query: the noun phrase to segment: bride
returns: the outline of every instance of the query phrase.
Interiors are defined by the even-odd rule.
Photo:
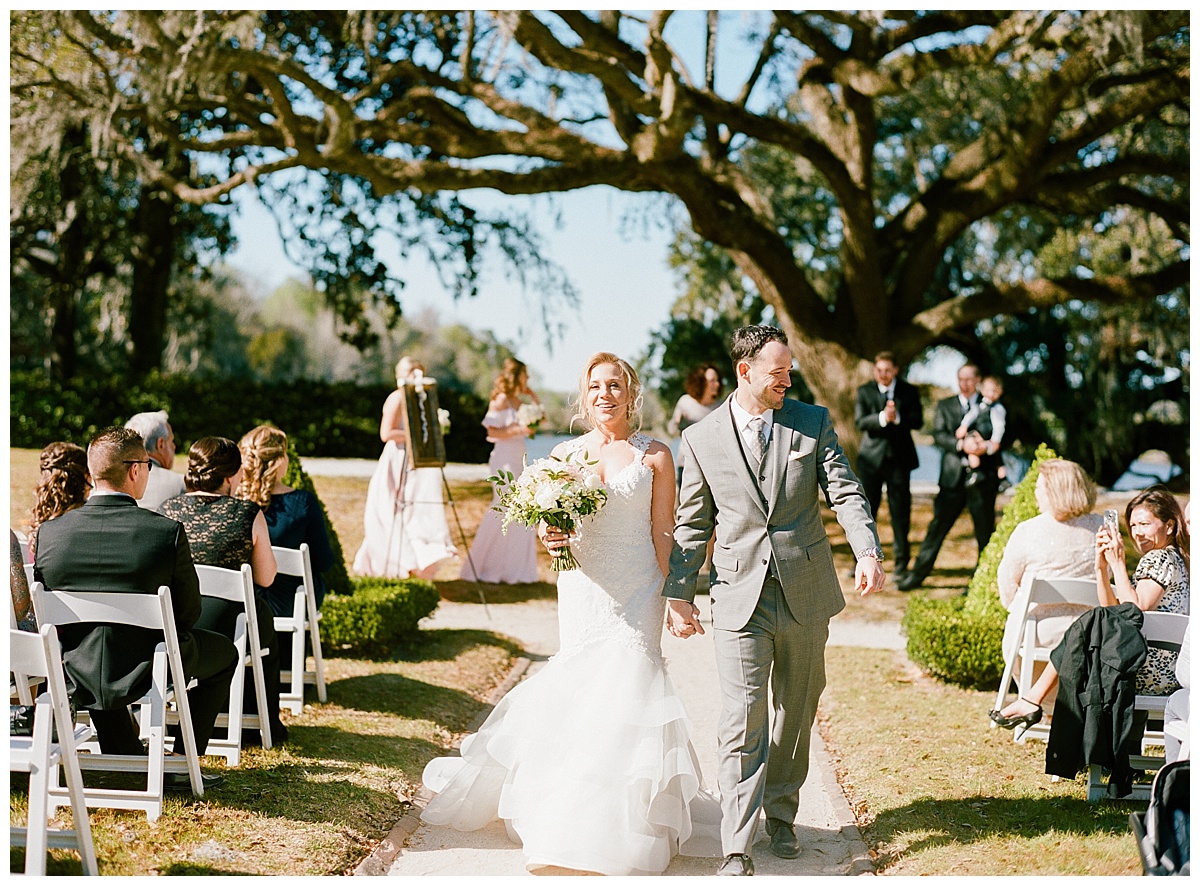
[[[502,818],[511,838],[522,844],[528,870],[549,866],[613,875],[657,874],[665,870],[674,854],[719,856],[720,805],[705,790],[685,711],[664,668],[660,647],[666,601],[661,597],[672,541],[676,479],[670,449],[636,430],[640,425],[641,385],[631,365],[604,351],[593,356],[582,373],[578,416],[593,426],[590,432],[556,447],[554,455],[583,457],[597,471],[609,494],[604,508],[583,522],[573,540],[543,523],[539,534],[550,551],[570,543],[581,568],[558,573],[560,650],[540,671],[507,693],[477,733],[462,741],[461,757],[433,759],[424,772],[424,784],[436,794],[421,817],[427,823],[472,831]]]

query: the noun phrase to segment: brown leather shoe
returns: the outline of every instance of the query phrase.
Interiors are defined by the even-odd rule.
[[[786,859],[793,859],[799,856],[800,849],[794,826],[781,820],[768,818],[766,824],[767,833],[770,839],[769,849],[775,856]]]
[[[730,854],[724,858],[717,872],[718,876],[752,876],[754,872],[753,860],[749,854]]]

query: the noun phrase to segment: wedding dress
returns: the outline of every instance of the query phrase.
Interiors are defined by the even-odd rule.
[[[511,838],[522,844],[527,868],[554,866],[611,875],[661,874],[674,854],[720,856],[719,802],[705,790],[685,710],[664,667],[660,648],[666,601],[660,595],[664,581],[653,547],[650,524],[652,469],[641,460],[651,440],[640,433],[629,440],[638,452],[633,462],[608,480],[608,501],[594,517],[584,519],[572,547],[581,568],[558,574],[560,650],[542,669],[507,693],[477,733],[463,740],[460,757],[433,759],[423,774],[424,784],[436,794],[421,817],[427,823],[471,831],[503,818]]]

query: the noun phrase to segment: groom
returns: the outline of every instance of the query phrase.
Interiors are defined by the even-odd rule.
[[[792,357],[783,331],[767,325],[738,328],[731,344],[737,388],[723,405],[683,432],[679,453],[683,474],[670,568],[663,593],[668,599],[668,630],[681,638],[704,632],[693,604],[695,581],[715,530],[710,598],[722,709],[718,731],[723,860],[719,875],[753,875],[751,851],[760,810],[765,808],[771,852],[783,858],[796,858],[800,851],[794,828],[800,792],[808,771],[810,733],[825,680],[824,652],[830,618],[845,607],[817,497],[823,491],[857,556],[856,587],[863,595],[883,587],[882,557],[870,505],[839,444],[826,409],[783,398],[789,386]],[[768,711],[768,680],[771,687],[773,718]]]

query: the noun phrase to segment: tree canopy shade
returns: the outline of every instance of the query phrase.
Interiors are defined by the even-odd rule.
[[[188,203],[218,202],[243,185],[270,182],[289,170],[314,171],[331,187],[312,211],[339,210],[339,274],[380,279],[367,235],[387,219],[363,220],[366,209],[400,198],[459,234],[451,243],[471,269],[479,220],[458,201],[431,202],[430,196],[487,187],[510,195],[558,192],[595,185],[674,195],[697,236],[726,250],[787,331],[807,382],[850,440],[852,392],[876,350],[889,347],[904,362],[992,317],[1077,302],[1124,303],[1152,298],[1188,283],[1189,49],[1188,11],[1112,12],[935,11],[722,13],[710,12],[180,12],[37,12],[56,39],[13,40],[14,108],[35,95],[79,106],[103,142],[137,165],[144,180]],[[1160,218],[1162,235],[1151,260],[1139,268],[1096,274],[1082,253],[1064,274],[1042,275],[1030,253],[1010,249],[1006,264],[980,263],[970,251],[1018,241],[1034,215],[1040,225],[1100,225],[1124,211]],[[160,142],[192,160],[189,170],[166,166],[153,148]],[[798,229],[780,208],[798,200],[810,210]],[[766,188],[753,165],[775,173]],[[349,184],[363,202],[344,202]]]

